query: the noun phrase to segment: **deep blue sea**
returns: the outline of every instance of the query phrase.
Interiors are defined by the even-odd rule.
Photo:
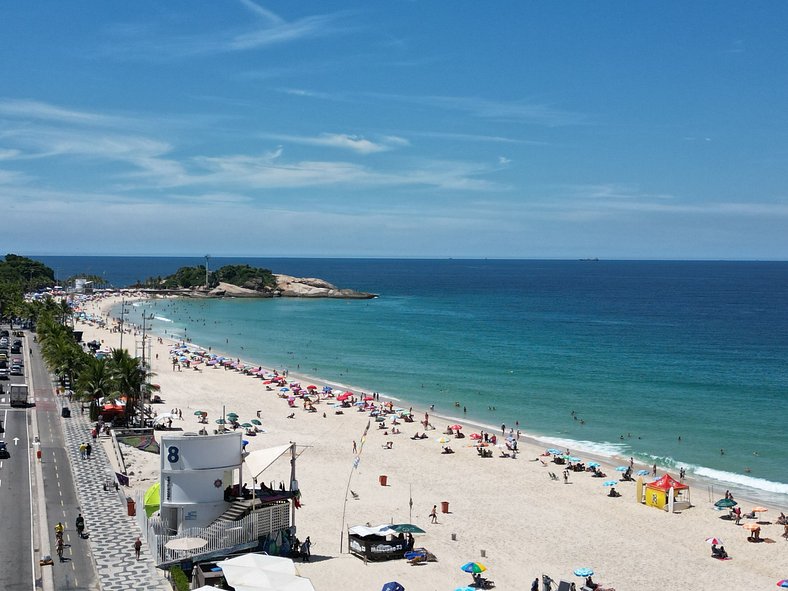
[[[195,342],[249,361],[299,372],[366,391],[377,391],[422,408],[435,403],[435,413],[499,427],[503,423],[562,447],[630,457],[671,468],[688,467],[688,472],[753,489],[761,498],[788,503],[788,262],[751,262],[314,259],[215,258],[210,267],[242,262],[292,275],[320,277],[337,285],[380,294],[375,300],[187,300],[155,302],[154,332],[188,336]],[[136,280],[174,272],[178,267],[205,263],[203,258],[35,257],[53,268],[61,279],[81,272],[102,275],[115,286],[125,286]]]

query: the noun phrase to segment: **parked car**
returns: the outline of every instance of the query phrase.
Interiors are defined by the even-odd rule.
[[[3,458],[10,458],[10,454],[7,448],[5,441],[0,441],[0,457]]]
[[[10,375],[15,376],[20,376],[24,375],[24,373],[22,367],[17,364],[13,365],[12,364],[10,371]]]

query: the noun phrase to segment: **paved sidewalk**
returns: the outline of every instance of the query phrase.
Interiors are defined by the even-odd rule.
[[[102,445],[91,440],[92,425],[87,416],[79,414],[78,407],[73,406],[71,418],[62,418],[66,451],[70,461],[93,556],[95,561],[97,573],[102,591],[136,591],[142,589],[171,590],[170,584],[159,575],[144,541],[142,547],[141,559],[137,561],[134,555],[134,543],[140,532],[135,520],[127,515],[126,501],[113,488],[109,491],[103,490],[107,473],[115,473]],[[93,445],[90,460],[80,459],[79,444],[88,442]]]

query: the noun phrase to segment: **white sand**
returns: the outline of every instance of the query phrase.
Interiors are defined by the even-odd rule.
[[[545,450],[522,442],[518,459],[480,459],[467,438],[450,442],[456,454],[442,456],[437,438],[448,423],[442,422],[422,442],[408,439],[422,426],[417,422],[400,425],[403,434],[385,437],[373,421],[358,470],[353,474],[350,488],[359,495],[359,500],[348,499],[345,524],[342,520],[346,484],[352,468],[352,440],[359,441],[369,416],[350,410],[339,416],[326,403],[317,404],[318,414],[295,409],[296,419],[289,420],[287,402],[265,388],[261,380],[222,369],[172,371],[169,354],[172,340],[159,344],[153,341],[153,367],[164,401],[158,413],[181,408],[184,420],[173,425],[195,432],[200,428],[193,410],[207,410],[211,429],[222,408],[239,413],[242,422],[252,419],[260,408],[266,433],[250,439],[250,451],[294,441],[301,447],[296,470],[303,496],[303,506],[296,514],[299,538],[311,536],[313,561],[299,566],[300,573],[311,578],[317,590],[378,590],[387,581],[397,580],[410,591],[450,590],[472,581],[458,566],[468,561],[481,561],[499,589],[526,589],[537,575],[583,582],[571,572],[582,565],[595,569],[594,581],[622,590],[672,588],[702,590],[774,588],[776,581],[788,575],[788,541],[782,538],[783,526],[765,524],[760,535],[775,542],[748,543],[746,530],[722,519],[706,498],[706,486],[692,490],[695,507],[680,514],[670,514],[635,503],[634,483],[619,483],[620,498],[608,498],[600,480],[585,473],[571,473],[569,485],[549,480],[548,471],[561,475],[562,466],[531,461]],[[425,546],[438,557],[438,562],[415,567],[402,560],[368,564],[340,550],[340,540],[347,525],[386,523],[392,521],[417,523],[429,533],[416,539],[416,546]],[[144,488],[157,478],[158,457],[135,453],[135,473],[131,485]],[[99,339],[111,347],[118,346],[119,334],[80,323],[85,340]],[[721,536],[732,561],[712,560],[705,537]],[[451,513],[439,515],[439,523],[431,526],[428,515],[433,505],[448,500]],[[287,480],[290,465],[284,460],[272,466],[270,480]],[[111,305],[111,299],[86,305],[86,311],[96,314]],[[603,467],[611,479],[621,476],[609,466]],[[379,486],[378,476],[388,475],[388,487]],[[392,450],[381,448],[387,439],[395,442]],[[413,510],[411,518],[408,502],[412,490]],[[425,410],[414,409],[418,422]],[[742,503],[745,512],[751,504]]]

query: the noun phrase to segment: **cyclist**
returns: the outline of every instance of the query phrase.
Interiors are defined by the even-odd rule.
[[[57,541],[57,546],[56,548],[57,552],[60,562],[63,562],[63,557],[64,543],[62,537],[59,537]]]
[[[80,513],[76,519],[75,525],[79,536],[82,538],[84,537],[85,522],[83,517]]]
[[[59,539],[62,539],[65,526],[61,523],[63,522],[58,522],[54,528],[56,537]]]

